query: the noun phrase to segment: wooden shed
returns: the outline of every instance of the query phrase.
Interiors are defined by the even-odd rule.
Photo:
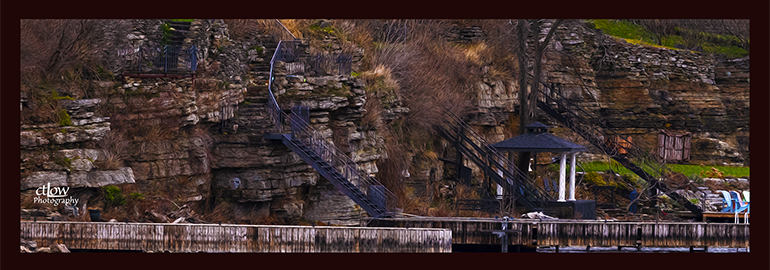
[[[692,134],[689,132],[682,132],[661,130],[659,131],[658,150],[658,156],[662,161],[676,163],[685,162],[689,162],[690,158],[690,153]]]

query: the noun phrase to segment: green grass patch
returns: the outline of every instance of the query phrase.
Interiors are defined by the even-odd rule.
[[[72,160],[69,158],[65,156],[65,157],[54,158],[54,163],[67,168],[70,169],[72,169]]]
[[[60,96],[56,90],[52,89],[51,90],[50,95],[51,93],[51,98],[54,100],[73,100],[75,99],[69,96]]]
[[[641,26],[632,23],[627,21],[602,19],[600,20],[589,20],[589,22],[592,22],[597,29],[601,29],[604,33],[612,36],[621,38],[626,39],[638,40],[643,41],[653,41],[654,37],[649,33]]]
[[[711,171],[712,166],[713,167],[724,173],[725,176],[742,177],[750,176],[750,167],[713,166],[686,165],[680,164],[668,164],[667,167],[673,171],[681,173],[687,176],[696,175],[701,175],[706,172]],[[607,163],[608,162],[597,161],[582,163],[581,162],[575,171],[606,171],[611,169],[617,173],[622,175],[627,174],[634,174],[632,172],[617,162],[613,160],[611,164]],[[653,172],[652,168],[645,166],[644,170],[649,173]],[[558,164],[553,164],[549,166],[557,165],[554,167],[558,172]]]
[[[121,190],[118,186],[108,185],[110,186],[106,186],[102,187],[102,191],[108,203],[114,206],[121,206],[126,204],[126,199],[123,195]]]
[[[655,40],[654,36],[639,25],[627,21],[619,20],[600,19],[596,20],[587,20],[588,23],[593,25],[597,29],[601,29],[604,33],[614,37],[623,39],[627,42],[636,45],[672,49],[676,49],[675,44],[685,44],[683,37],[676,35],[670,35],[663,38],[662,42],[662,46],[654,44]],[[700,44],[704,53],[711,54],[721,54],[731,58],[736,58],[748,56],[749,52],[739,46],[740,40],[734,36],[703,33],[706,37],[706,40]]]
[[[705,43],[701,45],[705,53],[714,54],[721,54],[731,58],[739,58],[744,57],[749,55],[749,52],[742,48],[735,46],[722,46],[711,43]]]
[[[58,123],[62,126],[72,126],[73,124],[71,120],[70,116],[65,109],[61,108],[57,111],[58,120],[59,119]]]
[[[252,50],[252,49],[256,51],[259,55],[263,55],[264,52],[264,48],[261,46],[254,46],[249,49]]]
[[[171,19],[168,21],[175,22],[192,22],[195,20],[193,19]]]
[[[131,198],[134,200],[136,200],[141,201],[145,199],[145,198],[142,194],[138,192],[133,192],[135,193],[130,193]]]
[[[163,33],[162,37],[160,41],[161,46],[165,46],[166,44],[170,43],[171,34],[174,30],[170,25],[169,23],[163,23],[162,26],[162,33]]]

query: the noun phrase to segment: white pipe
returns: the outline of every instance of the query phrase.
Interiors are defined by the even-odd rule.
[[[749,224],[749,219],[748,214],[749,216],[749,211],[747,211],[744,215],[744,222],[745,224]]]
[[[562,153],[560,165],[560,172],[559,193],[559,198],[556,202],[566,202],[565,197],[565,185],[566,185],[565,181],[566,161],[566,152]]]
[[[577,152],[573,152],[575,153],[572,153],[571,161],[570,174],[570,180],[569,185],[570,183],[569,201],[575,201],[575,184],[576,156]]]

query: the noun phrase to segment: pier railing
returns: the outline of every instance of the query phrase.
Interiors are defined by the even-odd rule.
[[[54,243],[64,244],[71,250],[96,250],[174,252],[237,253],[369,253],[405,252],[422,253],[430,252],[447,253],[452,252],[451,231],[444,229],[428,229],[379,228],[314,226],[241,225],[227,224],[189,224],[101,222],[40,222],[22,221],[20,226],[21,238],[36,241],[38,246],[48,246]]]
[[[689,247],[721,247],[742,248],[750,246],[750,224],[690,222],[614,222],[583,220],[542,220],[517,218],[508,221],[507,228],[520,232],[508,238],[511,245],[562,246],[629,247],[662,247],[666,248]],[[362,220],[360,224],[372,227],[444,228],[452,230],[452,244],[500,244],[500,239],[490,232],[501,229],[502,219],[482,218],[453,218],[427,217],[425,218],[394,218]]]

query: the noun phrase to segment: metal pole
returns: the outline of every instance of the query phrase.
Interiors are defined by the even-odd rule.
[[[165,46],[164,49],[164,53],[163,51],[164,57],[164,73],[167,73],[168,71],[168,46]]]
[[[508,253],[508,232],[507,234],[508,217],[506,216],[507,217],[503,217],[502,226],[503,235],[502,236],[502,253]]]

